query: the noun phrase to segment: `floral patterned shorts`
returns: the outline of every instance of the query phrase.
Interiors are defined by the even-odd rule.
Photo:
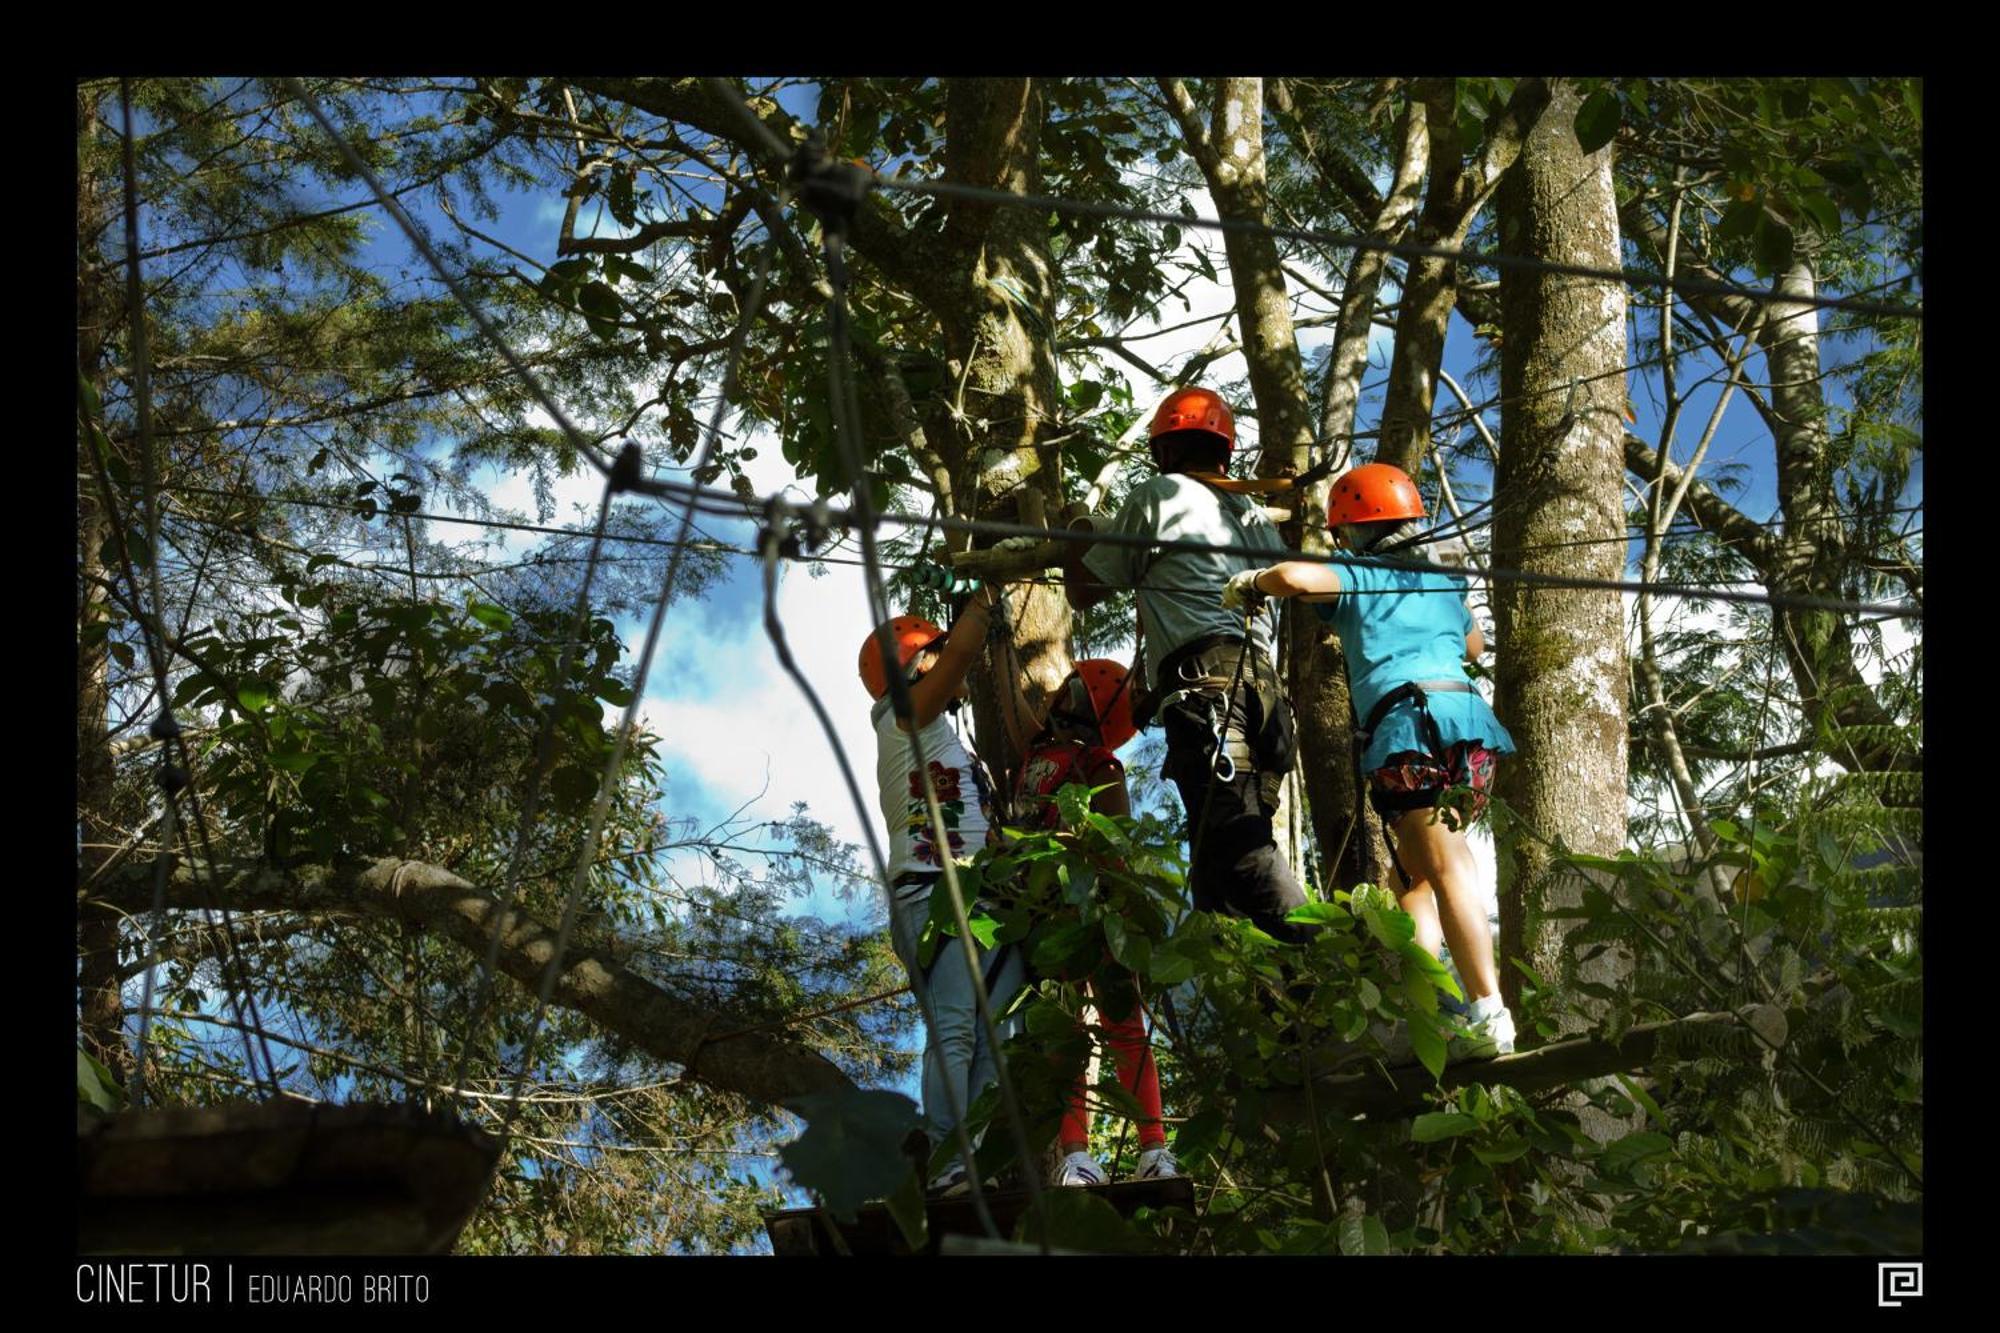
[[[1389,821],[1409,810],[1440,807],[1449,826],[1459,830],[1478,820],[1485,812],[1496,759],[1494,753],[1476,742],[1459,742],[1447,748],[1442,757],[1422,752],[1403,751],[1389,755],[1389,763],[1369,773],[1370,801],[1378,815]]]

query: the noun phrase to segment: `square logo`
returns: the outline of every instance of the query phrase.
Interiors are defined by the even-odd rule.
[[[1906,1299],[1914,1299],[1923,1297],[1923,1267],[1921,1262],[1880,1262],[1878,1266],[1878,1307],[1901,1307]]]

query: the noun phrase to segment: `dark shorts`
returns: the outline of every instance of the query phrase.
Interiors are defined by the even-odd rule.
[[[1476,741],[1452,744],[1440,755],[1410,751],[1391,753],[1388,763],[1368,774],[1370,803],[1385,822],[1392,822],[1402,814],[1415,809],[1442,808],[1450,825],[1462,829],[1477,821],[1486,811],[1496,759],[1495,754]]]

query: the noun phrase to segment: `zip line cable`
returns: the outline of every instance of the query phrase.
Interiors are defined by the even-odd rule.
[[[1923,608],[1906,604],[1878,604],[1800,594],[1752,593],[1690,585],[1654,584],[1494,567],[1485,572],[1493,579],[1545,587],[1624,592],[1650,591],[1667,596],[1922,619]],[[1277,552],[1244,544],[1150,537],[1142,534],[1083,532],[1002,521],[940,516],[935,522],[940,528],[994,537],[1028,536],[1074,544],[1104,544],[1164,552],[1188,552],[1243,555],[1266,560]],[[1461,570],[1420,561],[1350,554],[1285,551],[1287,559],[1320,564],[1346,563],[1366,567],[1463,577]],[[890,511],[865,513],[828,507],[829,519],[846,528],[883,522],[905,527],[921,527],[931,521],[928,515]],[[652,493],[682,495],[697,491],[724,503],[740,505],[733,493],[679,483],[644,483],[640,488]]]
[[[542,525],[431,512],[413,511],[403,516],[421,521],[563,537],[590,538],[596,535],[589,529]],[[1525,553],[1600,545],[1629,544],[1643,540],[1643,527],[1632,525],[1626,536],[1586,538],[1529,544],[1515,549]],[[351,512],[351,503],[267,493],[253,497],[260,503]],[[703,516],[755,520],[734,492],[716,492],[730,496],[729,507],[708,503],[699,509]],[[602,537],[605,542],[673,548],[673,539],[606,531]],[[161,491],[172,494],[204,495],[227,499],[246,498],[238,493],[182,483],[162,484]],[[759,558],[759,550],[712,541],[689,543],[689,550]],[[1830,516],[1847,520],[1923,512],[1924,504],[1894,506],[1875,513],[1839,510]],[[1693,526],[1670,529],[1668,536],[1683,538],[1716,534],[1683,509],[1675,521]],[[801,554],[793,558],[803,562],[862,567],[863,561],[824,554]],[[192,515],[183,515],[185,520],[227,531],[237,531],[240,526]],[[1785,527],[1784,518],[1759,520],[1744,518],[1744,524],[1768,530]],[[903,564],[881,560],[881,567],[901,571],[926,567],[924,560]],[[1008,578],[1009,583],[1047,584],[1045,579]],[[1129,591],[1154,587],[1146,583],[1112,586]],[[481,571],[466,571],[467,578]],[[1470,525],[1469,531],[1479,530],[1479,525]]]
[[[672,601],[686,551],[694,507],[691,499],[683,511],[680,528],[635,671],[632,693],[601,774],[585,837],[578,857],[552,954],[539,980],[536,1009],[521,1053],[513,1088],[517,1096],[525,1083],[545,1018],[608,817],[617,776],[634,733],[668,605]],[[750,329],[762,305],[775,248],[768,247],[729,345],[722,384],[694,468],[698,471],[712,456],[731,393],[736,389],[742,351]],[[631,488],[639,479],[641,460],[638,445],[627,442],[606,479],[608,509],[610,493]],[[503,1125],[503,1144],[510,1135],[519,1103],[511,1101]],[[690,1065],[699,1054],[699,1046],[686,1063]]]
[[[759,537],[764,598],[763,624],[782,667],[801,690],[825,734],[855,808],[892,923],[896,907],[893,884],[885,856],[875,830],[875,812],[870,809],[860,789],[844,744],[820,697],[793,657],[777,608],[777,575],[779,552],[790,525],[789,506],[782,495],[772,495],[767,502],[767,522]],[[957,1087],[948,1079],[943,1085],[957,1145],[966,1163],[976,1163],[976,1151],[966,1126],[965,1105]],[[1000,1236],[989,1210],[974,1168],[969,1171],[969,1197],[977,1219],[990,1237]],[[935,1013],[927,987],[912,984],[909,988],[918,1005],[928,1033],[936,1030]]]
[[[108,439],[97,430],[87,398],[95,394],[79,376],[79,395],[88,461],[102,492],[107,524],[111,527],[162,707],[149,732],[163,744],[158,780],[165,799],[167,829],[173,830],[179,796],[185,792],[205,850],[209,841],[199,799],[192,780],[193,762],[167,690],[168,670],[163,615],[164,599],[158,571],[159,519],[157,468],[153,454],[149,344],[145,328],[138,220],[138,203],[130,79],[120,79],[127,298],[135,398],[147,521],[147,548],[153,613],[140,612],[141,588],[132,564],[131,547],[108,472]],[[225,979],[225,994],[240,1021],[246,1011],[260,1035],[257,1045],[264,1057],[264,1080],[276,1096],[281,1090],[268,1043],[261,1040],[262,1025],[227,905],[221,905],[218,932],[213,887],[195,874],[194,882]],[[168,864],[174,852],[171,831],[156,857],[144,997],[149,997],[155,981],[160,923],[164,913]],[[149,1060],[150,998],[141,1005],[133,1102],[137,1106],[144,1093],[144,1071]],[[257,1079],[256,1053],[245,1033],[246,1072]],[[183,842],[192,845],[192,837],[184,823],[179,830]],[[106,459],[97,457],[100,439],[106,445]],[[179,764],[168,758],[177,751]]]

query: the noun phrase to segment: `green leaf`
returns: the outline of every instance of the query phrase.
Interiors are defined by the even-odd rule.
[[[1834,202],[1824,193],[1810,192],[1801,195],[1794,201],[1801,211],[1811,220],[1822,236],[1830,237],[1838,234],[1840,227],[1839,211]]]
[[[1109,949],[1116,958],[1127,945],[1127,929],[1123,920],[1115,916],[1107,916],[1101,919],[1102,930]]]
[[[1759,217],[1753,242],[1753,253],[1757,268],[1765,275],[1775,275],[1789,267],[1793,256],[1794,239],[1790,228],[1765,214]]]
[[[1658,1125],[1666,1126],[1666,1113],[1648,1092],[1626,1075],[1618,1075],[1618,1082],[1636,1103],[1646,1108],[1646,1115],[1650,1115]]]
[[[881,1090],[853,1089],[795,1097],[788,1106],[807,1120],[806,1130],[798,1139],[780,1149],[781,1162],[800,1186],[818,1193],[835,1217],[850,1221],[861,1203],[897,1192],[910,1172],[910,1160],[903,1154],[903,1141],[918,1124],[917,1106],[903,1094]]]
[[[622,306],[614,290],[608,285],[600,281],[592,281],[579,289],[577,296],[578,307],[591,322],[594,332],[600,323],[615,326],[622,311]]]
[[[972,935],[982,948],[989,950],[995,946],[995,937],[999,923],[991,915],[975,912],[969,914],[967,923]]]
[[[315,766],[320,761],[321,755],[315,752],[286,751],[269,754],[269,762],[274,767],[291,773],[303,773]]]
[[[1517,1159],[1525,1155],[1531,1146],[1527,1140],[1514,1136],[1493,1147],[1471,1145],[1470,1150],[1479,1161],[1488,1166],[1500,1165]]]
[[[903,1183],[887,1196],[885,1204],[910,1250],[916,1252],[924,1249],[929,1240],[923,1182],[914,1164],[910,1164]]]
[[[1109,1202],[1084,1189],[1044,1190],[1042,1197],[1048,1220],[1047,1240],[1050,1247],[1093,1253],[1135,1253],[1147,1248],[1145,1241]],[[1043,1238],[1036,1210],[1028,1209],[1019,1225],[1018,1238],[1034,1244]]]
[[[77,1053],[77,1086],[79,1099],[104,1112],[113,1112],[120,1108],[122,1097],[115,1078],[107,1068],[80,1048]]]
[[[1352,921],[1352,916],[1344,909],[1332,902],[1309,902],[1288,912],[1285,918],[1287,922],[1306,924],[1340,925]]]
[[[1146,975],[1156,984],[1166,986],[1176,985],[1191,978],[1196,970],[1194,961],[1173,950],[1170,944],[1153,951],[1151,963]]]
[[[1664,1134],[1650,1131],[1640,1131],[1628,1135],[1607,1146],[1599,1167],[1606,1174],[1622,1174],[1641,1161],[1673,1151],[1673,1141]]]
[[[1401,948],[1400,954],[1406,963],[1406,975],[1411,967],[1435,988],[1461,1001],[1466,1000],[1457,982],[1443,963],[1412,939]]]
[[[264,711],[271,703],[275,692],[270,683],[259,679],[251,678],[238,682],[235,693],[236,699],[246,712],[257,713]]]
[[[1339,1225],[1339,1250],[1344,1255],[1385,1255],[1391,1252],[1386,1228],[1379,1218],[1371,1215],[1360,1216],[1349,1214],[1341,1218]]]
[[[1763,216],[1762,206],[1754,200],[1737,199],[1728,205],[1715,229],[1715,235],[1718,240],[1725,241],[1743,239],[1750,236]]]
[[[1585,154],[1595,153],[1613,140],[1620,128],[1623,108],[1616,94],[1610,88],[1600,88],[1583,101],[1575,117],[1574,128],[1579,144]]]
[[[1056,927],[1039,940],[1032,951],[1031,960],[1037,970],[1044,974],[1059,972],[1084,944],[1087,928],[1082,922],[1069,922]]]
[[[1086,413],[1096,408],[1101,402],[1105,393],[1104,384],[1092,381],[1083,381],[1071,386],[1068,395],[1072,409],[1079,413]]]
[[[469,615],[488,627],[500,631],[505,631],[512,627],[513,621],[512,614],[500,606],[474,601],[468,604],[467,610]]]
[[[1459,1112],[1444,1112],[1420,1114],[1412,1123],[1411,1136],[1414,1141],[1422,1143],[1435,1142],[1475,1131],[1481,1123],[1475,1116]]]
[[[654,276],[650,270],[643,265],[622,256],[607,256],[604,262],[607,273],[615,279],[622,278],[641,283],[650,283]]]

